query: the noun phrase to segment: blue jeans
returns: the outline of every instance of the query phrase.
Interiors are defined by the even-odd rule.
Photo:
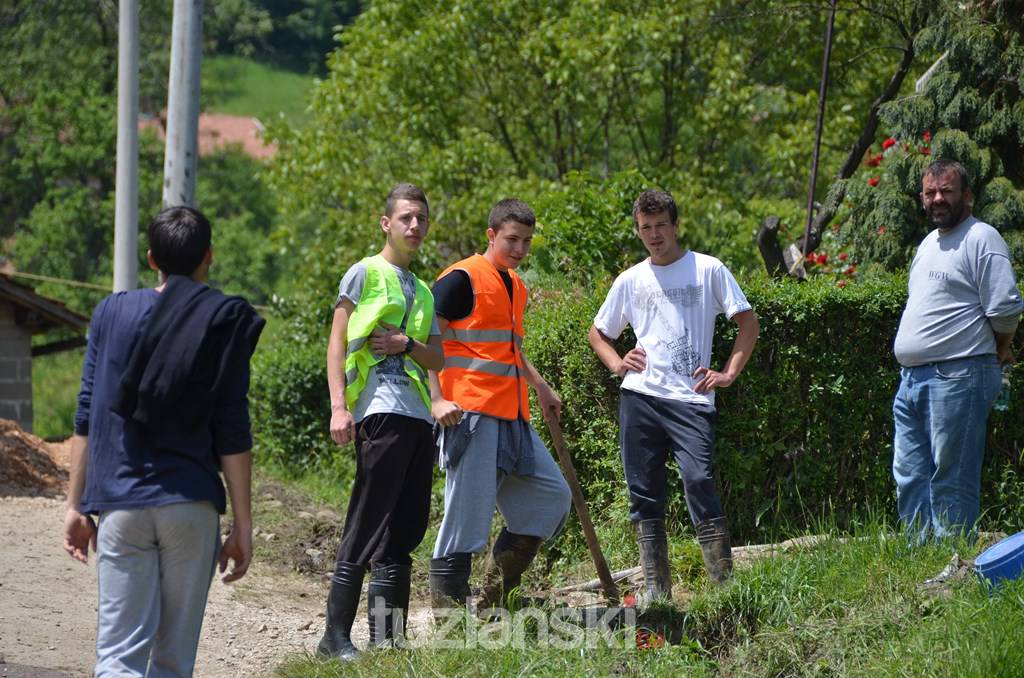
[[[97,538],[97,567],[99,590],[95,676],[99,678],[110,676],[184,677],[192,675],[208,591],[220,550],[219,516],[212,503],[203,501],[138,509],[105,511],[100,516]]]
[[[994,355],[989,354],[902,369],[900,386],[893,405],[895,427],[893,473],[896,483],[899,515],[906,528],[922,541],[931,534],[937,538],[971,532],[979,515],[981,468],[985,450],[987,417],[1001,386],[1000,367]]]

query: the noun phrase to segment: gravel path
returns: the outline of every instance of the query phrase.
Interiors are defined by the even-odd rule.
[[[61,548],[61,533],[64,511],[61,499],[30,497],[0,497],[0,676],[90,675],[94,659],[95,621],[97,592],[95,564],[92,558],[88,566],[72,561]],[[314,650],[323,628],[324,587],[308,577],[272,570],[256,561],[244,579],[230,586],[215,580],[211,588],[196,667],[195,676],[225,677],[256,676],[268,673],[285,655]],[[366,632],[357,622],[357,634]]]

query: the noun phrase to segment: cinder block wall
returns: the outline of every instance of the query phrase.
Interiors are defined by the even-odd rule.
[[[31,332],[15,323],[15,308],[10,302],[0,302],[0,418],[14,420],[26,431],[32,431],[32,383],[31,360]]]

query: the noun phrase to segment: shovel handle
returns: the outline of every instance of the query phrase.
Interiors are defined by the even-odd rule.
[[[570,456],[566,447],[559,423],[553,415],[546,415],[545,419],[549,429],[555,449],[563,470],[564,475],[571,492],[572,498],[589,550],[607,599],[609,603],[616,604],[620,601],[618,588],[614,581],[602,551]]]

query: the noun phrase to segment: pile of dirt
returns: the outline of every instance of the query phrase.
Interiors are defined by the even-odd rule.
[[[0,496],[45,496],[54,497],[63,494],[68,478],[69,452],[69,442],[50,444],[35,436],[24,431],[13,421],[0,418]]]

